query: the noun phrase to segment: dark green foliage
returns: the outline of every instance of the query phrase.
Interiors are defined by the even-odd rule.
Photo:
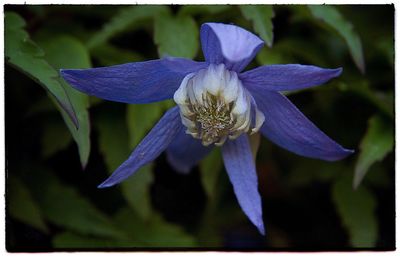
[[[161,247],[222,247],[226,248],[338,250],[353,248],[394,249],[394,57],[394,7],[389,5],[373,6],[282,6],[253,5],[241,6],[223,5],[151,6],[9,6],[5,6],[5,64],[7,191],[7,249],[11,251],[70,249],[129,249]],[[177,174],[167,163],[164,154],[119,185],[108,189],[96,189],[98,185],[122,163],[168,108],[175,104],[172,100],[152,104],[130,105],[105,101],[85,95],[73,89],[59,77],[59,68],[83,68],[105,66],[169,56],[176,56],[203,60],[199,38],[199,29],[202,23],[212,21],[238,24],[258,34],[267,44],[248,68],[260,65],[295,63],[308,64],[331,68],[343,67],[343,75],[320,87],[290,93],[288,97],[323,131],[346,148],[355,149],[355,153],[347,159],[333,163],[307,159],[281,149],[265,139],[253,138],[252,143],[256,157],[260,193],[262,197],[266,237],[260,236],[240,208],[224,170],[220,152],[217,148],[187,175]],[[47,95],[37,84],[45,88]]]
[[[273,42],[273,29],[272,18],[274,17],[273,6],[257,5],[244,5],[240,7],[241,11],[246,19],[252,21],[254,30],[258,34],[259,34],[269,47],[271,47]]]

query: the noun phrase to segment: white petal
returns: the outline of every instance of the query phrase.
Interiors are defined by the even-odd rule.
[[[243,121],[242,125],[238,126],[237,129],[237,130],[242,131],[248,131],[249,128],[251,124],[250,114],[250,110],[248,110],[243,117],[244,123]]]
[[[174,94],[174,100],[178,105],[182,104],[186,104],[188,99],[187,98],[187,86],[189,79],[191,79],[195,74],[196,73],[191,73],[187,75],[186,75],[182,81],[178,89]]]
[[[188,129],[191,128],[196,128],[196,124],[191,120],[182,115],[181,116],[181,120],[183,125],[185,125]]]
[[[205,73],[208,71],[204,69],[202,70],[200,70],[193,79],[192,92],[193,90],[193,97],[196,99],[193,101],[197,101],[199,104],[203,104],[203,98],[205,93],[204,86],[204,81]]]
[[[229,103],[233,101],[238,98],[239,92],[239,88],[243,86],[237,76],[236,72],[231,72],[229,78],[229,80],[227,80],[226,87],[224,88],[223,95],[225,99],[226,102]]]
[[[256,106],[255,108],[255,116],[256,114],[255,121],[255,125],[253,129],[251,130],[251,134],[258,132],[265,120],[265,116],[261,111],[260,112]]]
[[[225,85],[224,76],[225,69],[223,64],[217,66],[215,65],[210,65],[208,69],[207,70],[206,74],[204,74],[203,83],[203,87],[210,93],[214,95],[217,95],[224,86]]]
[[[194,114],[188,107],[188,105],[179,105],[181,114],[185,116],[185,117],[189,117],[194,115]]]
[[[249,102],[247,98],[246,93],[244,88],[239,88],[238,97],[236,100],[235,104],[232,111],[235,114],[239,115],[244,113],[248,110],[249,106]]]

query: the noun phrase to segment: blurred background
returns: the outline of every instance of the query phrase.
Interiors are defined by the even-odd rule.
[[[250,6],[221,5],[217,6],[87,6],[55,5],[49,6],[5,5],[5,93],[6,173],[6,249],[11,252],[30,251],[85,250],[185,249],[302,250],[341,250],[364,249],[391,250],[395,245],[394,123],[394,5],[300,6],[296,5]],[[111,188],[97,190],[97,185],[107,178],[125,159],[161,116],[174,103],[170,101],[141,105],[128,105],[86,96],[69,87],[58,75],[59,68],[90,68],[174,56],[203,60],[199,38],[199,27],[204,22],[234,23],[260,36],[267,43],[247,69],[261,65],[297,63],[332,68],[343,67],[343,74],[325,85],[288,94],[289,99],[324,132],[346,148],[355,149],[355,154],[341,161],[329,162],[304,158],[287,151],[262,138],[256,160],[266,233],[265,237],[260,235],[241,210],[224,169],[218,148],[187,175],[176,173],[167,162],[164,154],[124,182]]]

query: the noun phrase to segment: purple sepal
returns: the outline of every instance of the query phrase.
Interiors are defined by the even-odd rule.
[[[222,153],[225,167],[227,171],[230,180],[233,186],[235,194],[242,209],[251,221],[258,229],[261,234],[265,235],[265,231],[262,216],[262,205],[260,196],[258,190],[258,185],[256,169],[247,134],[244,134],[235,140],[227,140],[222,148]]]
[[[178,107],[173,107],[165,113],[165,114],[153,128],[139,144],[127,160],[105,181],[97,187],[102,188],[109,187],[119,183],[135,173],[139,168],[155,159],[167,148],[170,143],[183,128],[181,121]]]
[[[315,66],[294,64],[289,64],[285,65],[274,65],[262,66],[245,72],[239,75],[239,77],[245,85],[250,85],[255,89],[259,90],[282,91],[298,90],[314,86],[320,85],[335,77],[339,76],[342,72],[342,68],[332,69],[326,69]]]
[[[208,154],[213,148],[213,146],[206,147],[202,145],[201,140],[195,139],[191,136],[186,134],[184,130],[182,130],[171,143],[168,147],[166,151],[168,161],[175,170],[186,175],[190,170],[194,166]]]
[[[258,93],[256,88],[253,92],[258,108],[265,114],[265,121],[260,130],[262,134],[278,145],[301,156],[331,161],[341,160],[355,151],[349,150],[344,148],[330,138],[320,130],[308,119],[284,96],[277,92],[273,91]]]
[[[149,103],[172,98],[174,93],[178,88],[184,77],[189,73],[195,72],[207,66],[205,62],[197,62],[182,58],[165,58],[163,59],[130,63],[106,67],[87,69],[70,69],[60,70],[61,75],[66,81],[76,89],[89,95],[112,101],[127,103]]]
[[[262,47],[263,47],[264,43],[260,38],[244,29],[234,25],[218,23],[206,23],[201,26],[200,34],[203,53],[207,62],[217,64],[224,63],[227,69],[228,69],[238,72],[242,71],[251,61]]]

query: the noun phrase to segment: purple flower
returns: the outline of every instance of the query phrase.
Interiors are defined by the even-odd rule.
[[[325,69],[314,66],[294,64],[262,66],[248,71],[242,72],[263,46],[264,42],[257,36],[237,26],[217,23],[206,23],[201,26],[201,43],[206,62],[197,62],[182,58],[165,58],[151,61],[130,63],[108,67],[88,69],[61,70],[61,74],[67,82],[79,91],[108,100],[134,104],[149,103],[173,98],[177,105],[166,112],[162,118],[136,148],[127,160],[106,180],[99,187],[110,187],[126,179],[142,166],[152,161],[166,150],[168,160],[177,171],[186,173],[195,165],[216,145],[221,147],[224,163],[235,193],[241,207],[253,224],[264,234],[261,203],[258,186],[255,164],[252,156],[247,133],[254,133],[258,131],[278,145],[301,156],[331,161],[340,160],[354,151],[345,149],[322,132],[297,109],[280,91],[297,90],[319,85],[341,74],[342,69]]]

